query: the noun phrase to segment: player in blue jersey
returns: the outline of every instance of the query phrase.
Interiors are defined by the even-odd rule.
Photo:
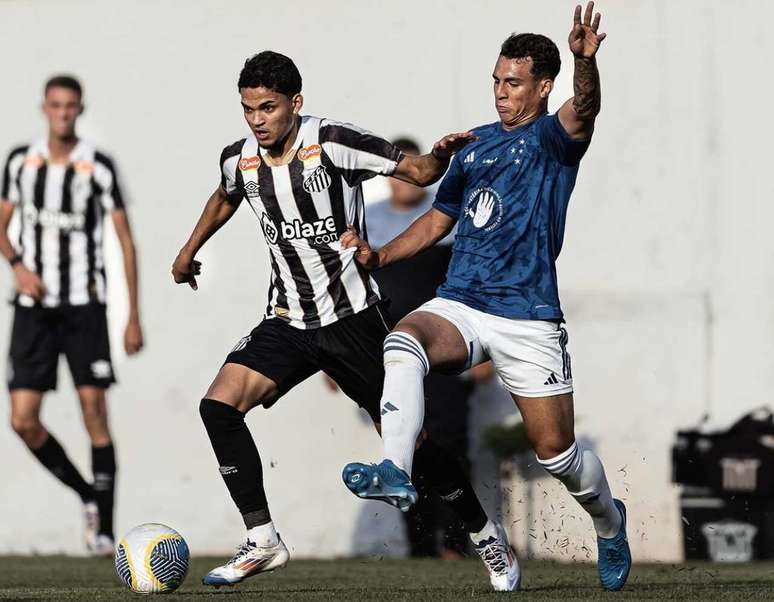
[[[567,208],[580,162],[589,145],[600,106],[600,85],[595,56],[605,35],[598,32],[600,15],[593,16],[593,2],[589,2],[582,18],[581,6],[576,7],[569,44],[574,57],[574,95],[554,114],[547,114],[547,103],[560,67],[559,49],[548,37],[534,34],[511,35],[503,44],[493,74],[495,104],[500,121],[474,129],[478,139],[456,155],[438,192],[432,209],[377,253],[351,231],[342,237],[343,246],[358,246],[358,260],[371,270],[414,255],[445,237],[456,223],[458,229],[446,281],[438,290],[437,297],[404,318],[384,341],[385,380],[381,408],[385,460],[378,465],[348,464],[343,475],[347,487],[361,497],[387,500],[411,496],[414,488],[410,481],[414,444],[424,421],[423,379],[429,370],[458,371],[489,359],[518,406],[539,462],[562,483],[592,518],[597,535],[600,579],[606,590],[620,590],[626,582],[632,562],[625,531],[626,515],[622,502],[613,499],[600,459],[589,449],[583,449],[575,442],[572,375],[557,287],[555,261],[561,249]],[[490,523],[474,543],[480,554],[500,557],[499,589],[518,589],[518,568],[497,525]]]

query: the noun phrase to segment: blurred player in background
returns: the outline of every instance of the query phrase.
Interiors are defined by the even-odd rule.
[[[238,80],[242,108],[251,133],[223,150],[220,161],[221,182],[211,196],[193,232],[175,260],[172,271],[176,283],[188,283],[195,291],[201,264],[194,259],[201,246],[230,219],[244,199],[257,216],[271,255],[272,274],[264,320],[231,351],[200,405],[200,413],[218,461],[220,473],[243,518],[248,535],[232,560],[206,574],[203,583],[216,586],[235,584],[252,575],[284,566],[290,556],[271,519],[263,483],[261,460],[243,416],[255,406],[269,407],[296,385],[319,371],[323,371],[379,425],[381,386],[383,380],[382,343],[389,330],[376,284],[354,258],[355,249],[342,249],[338,239],[351,224],[359,233],[365,228],[361,182],[376,175],[390,175],[423,187],[437,181],[444,173],[454,152],[472,140],[470,133],[453,134],[438,141],[429,155],[407,156],[389,142],[349,124],[299,114],[303,105],[301,75],[290,58],[267,50],[246,61]],[[439,495],[444,495],[472,532],[486,525],[488,518],[460,466],[434,442],[417,431],[416,469]],[[407,508],[413,500],[403,499],[393,504]],[[315,497],[299,483],[299,494]]]
[[[3,173],[0,206],[0,251],[10,263],[15,277],[14,314],[7,375],[11,399],[11,425],[39,461],[58,478],[78,494],[85,507],[87,549],[95,555],[113,555],[113,507],[116,466],[114,449],[108,423],[105,391],[115,380],[111,359],[106,316],[106,285],[103,252],[103,218],[109,213],[122,248],[129,299],[129,317],[124,336],[124,347],[129,356],[142,349],[143,337],[139,316],[137,264],[134,244],[113,160],[76,135],[76,122],[84,109],[80,82],[69,76],[56,76],[46,82],[42,109],[48,122],[48,135],[11,151]],[[58,360],[61,353],[66,357],[80,401],[85,426],[91,442],[93,482],[85,481],[52,434],[41,424],[40,413],[45,391],[56,389]],[[12,243],[9,239],[9,225],[15,209],[19,208],[20,236]]]
[[[470,370],[464,377],[432,372],[425,377],[424,386],[427,402],[424,425],[429,435],[446,449],[457,455],[457,459],[469,475],[468,446],[468,401],[476,383],[491,376],[491,361]],[[443,283],[451,256],[454,237],[453,231],[424,253],[372,273],[384,298],[390,301],[389,309],[392,318],[398,321],[435,296],[437,288]],[[423,481],[414,479],[419,501],[404,515],[412,557],[437,556],[448,559],[461,558],[470,543],[465,526],[439,497],[431,495]],[[388,178],[390,195],[366,206],[366,221],[369,244],[377,250],[395,238],[432,207],[436,187],[422,188],[395,178]],[[420,155],[420,149],[415,140],[399,137],[391,142],[406,155]],[[440,553],[438,538],[439,528],[441,532]]]
[[[624,504],[612,497],[601,462],[592,450],[579,448],[575,442],[572,377],[565,330],[558,295],[555,261],[561,249],[567,208],[580,162],[589,145],[602,99],[595,55],[605,35],[598,33],[600,17],[589,2],[582,20],[578,5],[568,43],[575,58],[574,95],[553,116],[547,113],[548,98],[561,65],[558,47],[543,35],[514,33],[503,44],[493,72],[495,104],[501,121],[474,129],[479,139],[456,156],[438,191],[433,207],[400,236],[375,253],[354,230],[342,237],[343,246],[359,248],[358,259],[366,267],[377,268],[414,255],[440,241],[457,224],[456,242],[448,276],[436,297],[403,320],[385,340],[385,381],[382,405],[396,408],[382,417],[385,460],[378,466],[353,463],[345,467],[345,483],[360,497],[372,497],[375,491],[388,490],[392,496],[414,491],[410,481],[414,441],[422,424],[424,397],[421,383],[429,369],[460,369],[491,359],[497,372],[515,400],[540,463],[562,482],[591,517],[598,536],[598,570],[603,587],[612,591],[624,587],[632,562],[626,537]],[[475,544],[482,552],[499,550],[507,566],[504,534],[492,523],[483,531],[487,538]]]

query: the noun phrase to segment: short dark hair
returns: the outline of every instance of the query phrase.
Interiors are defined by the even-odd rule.
[[[402,152],[405,153],[418,155],[422,153],[418,143],[413,139],[404,135],[403,137],[399,137],[392,140],[392,144]]]
[[[560,53],[555,43],[547,37],[539,34],[528,33],[512,34],[502,43],[500,55],[509,59],[519,59],[528,57],[532,59],[531,74],[537,79],[546,78],[554,80],[560,71],[561,64]]]
[[[83,94],[81,84],[76,78],[70,75],[60,75],[62,74],[53,76],[47,80],[44,89],[44,95],[46,95],[51,88],[59,87],[69,89],[77,93],[80,98]]]
[[[302,78],[294,62],[288,57],[272,51],[263,51],[247,59],[239,76],[238,89],[263,87],[290,97],[301,92],[302,86]]]

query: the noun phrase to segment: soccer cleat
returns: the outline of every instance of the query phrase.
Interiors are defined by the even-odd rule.
[[[102,533],[97,535],[92,553],[92,556],[112,558],[115,554],[115,543],[112,537],[109,535]]]
[[[619,499],[614,499],[614,503],[621,513],[622,521],[618,534],[611,538],[597,537],[598,553],[598,573],[602,585],[606,590],[615,591],[622,589],[626,582],[631,568],[632,560],[626,533],[626,510],[624,504]]]
[[[98,534],[100,518],[97,504],[94,501],[84,502],[83,510],[84,516],[84,538],[87,550],[91,555],[96,555]]]
[[[417,502],[418,495],[406,472],[399,468],[390,460],[385,459],[379,464],[348,463],[345,467],[342,474],[343,482],[354,494],[363,499],[381,500],[398,508],[403,512],[407,512],[411,506]]]
[[[232,586],[247,578],[260,573],[272,571],[285,566],[289,559],[289,553],[284,543],[278,535],[278,542],[274,546],[266,547],[259,547],[249,539],[239,547],[234,557],[227,563],[212,570],[203,577],[202,584],[216,587],[225,586]]]
[[[500,524],[496,524],[497,537],[490,537],[484,540],[474,543],[474,548],[482,559],[490,574],[490,583],[495,591],[518,591],[520,587],[521,576],[520,569],[516,556],[509,543],[506,533]]]

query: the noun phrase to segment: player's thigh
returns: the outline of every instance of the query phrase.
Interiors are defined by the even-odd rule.
[[[383,356],[383,342],[392,324],[391,319],[380,303],[351,316],[347,317],[319,330],[317,339],[321,369],[336,382],[342,392],[365,410],[377,425],[380,421],[380,401],[382,393],[384,377]]]
[[[572,392],[544,397],[522,397],[512,394],[522,416],[528,438],[539,459],[547,459],[557,456],[569,448],[574,441],[574,405]]]
[[[309,345],[310,333],[297,329],[278,319],[266,319],[239,341],[229,354],[207,393],[207,397],[231,405],[245,413],[257,404],[268,408],[293,387],[319,370],[313,348]]]
[[[91,387],[105,389],[115,382],[115,377],[112,364],[106,310],[105,305],[95,304],[60,308],[61,320],[59,327],[59,335],[71,374],[76,388]]]
[[[463,304],[440,298],[436,298],[427,302],[401,320],[394,331],[405,332],[418,340],[427,354],[431,369],[446,373],[458,373],[489,359],[480,342],[475,312]]]
[[[60,343],[57,331],[58,318],[54,311],[41,308],[15,307],[9,348],[7,377],[9,389],[12,393],[16,390],[27,390],[43,392],[57,388],[57,367],[60,350]]]

